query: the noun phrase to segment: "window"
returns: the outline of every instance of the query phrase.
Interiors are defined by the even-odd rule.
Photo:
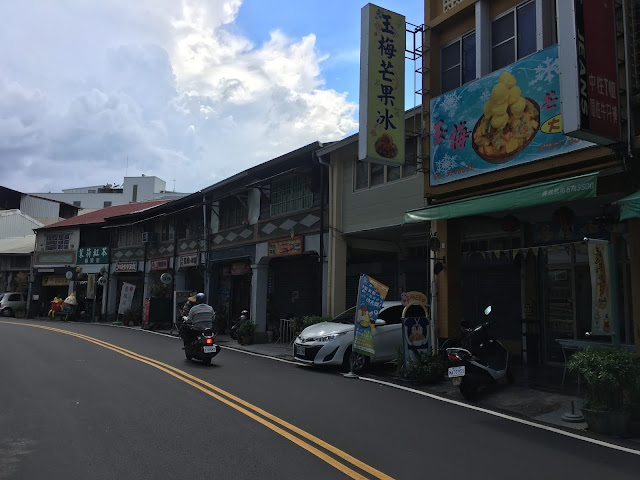
[[[385,165],[356,160],[355,163],[355,177],[354,188],[356,191],[383,184],[388,183],[415,175],[417,171],[418,156],[417,151],[419,137],[414,136],[406,139],[405,146],[405,164],[401,166]]]
[[[126,247],[138,245],[142,244],[142,232],[141,227],[137,226],[130,227],[122,228],[118,231],[118,247]]]
[[[95,195],[96,191],[95,189],[90,189],[89,188],[88,193],[94,193]]]
[[[536,51],[536,18],[535,1],[530,1],[498,17],[491,22],[491,35],[492,55],[491,59],[492,71],[502,68]]]
[[[112,206],[112,202],[110,201],[104,201],[103,206],[103,208],[111,207]]]
[[[21,294],[19,294],[13,293],[15,294],[10,294],[7,300],[10,301],[21,301]]]
[[[476,78],[476,41],[475,32],[472,32],[457,39],[453,42],[441,49],[441,92],[444,93],[459,87],[464,84]]]
[[[174,240],[175,232],[175,228],[173,222],[169,220],[165,220],[161,223],[161,227],[160,237],[161,241],[167,241]]]
[[[239,196],[234,196],[225,198],[220,201],[220,227],[222,229],[244,224],[248,219],[247,194]]]
[[[81,207],[81,201],[73,201],[73,205],[77,207]]]
[[[280,180],[274,181],[271,186],[270,212],[270,216],[276,216],[300,210],[311,208],[313,204],[313,194],[310,189],[305,180],[301,175],[295,175]]]
[[[138,186],[136,183],[134,186],[133,184],[132,201],[132,202],[136,202],[137,200]]]
[[[70,242],[70,234],[67,233],[63,234],[55,234],[47,235],[46,238],[45,250],[68,250]]]

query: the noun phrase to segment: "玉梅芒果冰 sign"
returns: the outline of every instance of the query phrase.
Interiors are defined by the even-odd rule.
[[[405,17],[372,4],[366,4],[361,11],[360,93],[360,101],[359,160],[396,165],[404,163],[405,153],[404,82],[405,76],[404,63],[406,36]]]
[[[109,263],[109,247],[82,247],[78,249],[77,258],[77,265],[98,264],[105,264]]]
[[[563,118],[561,112],[561,103],[557,46],[552,46],[491,74],[432,99],[430,103],[430,185],[439,185],[485,173],[551,157],[594,145],[588,142],[564,135],[562,131]]]
[[[562,96],[563,131],[572,136],[604,145],[618,142],[621,137],[621,124],[619,112],[618,63],[614,5],[613,0],[564,0],[558,3],[558,18],[562,19],[563,25],[558,31],[558,42],[560,66],[560,84]]]
[[[375,327],[375,322],[380,311],[389,289],[387,286],[366,275],[360,277],[356,307],[353,351],[369,356],[373,356],[375,352],[373,340],[373,330]]]

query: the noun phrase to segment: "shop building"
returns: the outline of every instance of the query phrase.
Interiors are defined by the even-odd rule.
[[[570,42],[558,43],[559,31],[573,20],[556,12],[556,2],[544,0],[522,1],[479,1],[443,2],[434,0],[425,2],[425,34],[424,117],[429,133],[423,142],[430,175],[425,175],[424,193],[427,206],[405,213],[405,224],[430,224],[444,268],[435,278],[433,308],[440,338],[459,336],[461,320],[473,324],[481,321],[483,307],[492,304],[497,333],[517,361],[532,366],[565,361],[560,342],[598,341],[640,349],[640,306],[636,300],[640,291],[640,222],[633,194],[639,189],[637,141],[639,133],[633,107],[640,85],[632,73],[638,63],[631,46],[639,34],[630,21],[633,2],[604,2],[611,10],[610,26],[602,17],[603,42],[610,44],[614,81],[595,71],[587,77],[585,86],[590,95],[591,128],[563,134],[561,128],[569,122],[568,99],[579,92],[560,60]],[[615,132],[605,141],[593,133],[601,123]]]

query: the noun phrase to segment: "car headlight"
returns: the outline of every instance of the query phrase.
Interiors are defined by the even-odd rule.
[[[333,334],[325,336],[319,337],[318,336],[317,341],[323,342],[327,342],[346,334],[348,332],[340,332],[342,333]]]

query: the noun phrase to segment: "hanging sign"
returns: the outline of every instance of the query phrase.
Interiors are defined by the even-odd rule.
[[[89,299],[94,299],[95,297],[96,275],[97,274],[88,274],[87,277],[87,287],[86,298]]]
[[[109,263],[109,247],[83,247],[78,249],[77,260],[77,265],[96,264],[105,264]]]
[[[562,99],[563,132],[574,137],[605,145],[619,141],[621,137],[621,126],[619,112],[618,62],[615,27],[614,0],[563,0],[557,2],[558,18],[563,19],[562,28],[558,29],[560,84]]]
[[[404,66],[406,25],[404,16],[368,3],[361,10],[360,92],[360,101],[359,160],[394,165],[404,164],[405,156],[405,101],[404,96],[405,74]]]
[[[115,271],[118,272],[137,272],[138,270],[138,265],[137,261],[130,261],[126,262],[120,262],[116,263],[115,267]]]
[[[164,259],[159,259],[151,260],[150,263],[150,271],[164,270],[169,268],[169,258],[162,258]]]
[[[353,351],[369,356],[374,356],[375,352],[373,340],[373,330],[375,327],[375,322],[382,306],[389,289],[387,286],[375,280],[367,275],[361,275],[359,283],[358,294],[356,306],[354,336]]]
[[[198,264],[198,256],[199,255],[196,254],[192,255],[184,255],[179,257],[179,268],[184,268],[188,267],[197,266]]]
[[[268,256],[271,257],[298,255],[303,253],[303,236],[295,236],[291,238],[281,240],[269,241],[268,244]]]
[[[609,258],[609,244],[595,244],[589,243],[588,248],[589,262],[592,292],[592,324],[591,333],[594,335],[612,335],[611,316],[611,291],[610,284],[611,274]]]

